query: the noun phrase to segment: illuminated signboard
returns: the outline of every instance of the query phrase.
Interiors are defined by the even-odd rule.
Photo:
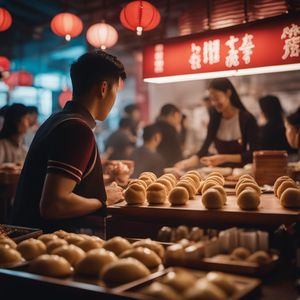
[[[200,34],[172,39],[159,43],[148,46],[144,49],[143,70],[144,81],[157,83],[172,82],[208,78],[276,72],[294,70],[300,70],[300,14],[297,15],[268,19],[261,21],[219,30],[205,32]]]

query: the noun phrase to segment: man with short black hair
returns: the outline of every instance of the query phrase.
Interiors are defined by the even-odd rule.
[[[159,128],[162,136],[162,140],[157,149],[158,153],[160,153],[164,160],[164,167],[171,167],[177,162],[183,159],[182,150],[181,146],[179,133],[181,128],[181,121],[182,115],[178,107],[172,104],[165,104],[161,109],[157,125]]]
[[[73,100],[68,102],[62,111],[52,115],[38,130],[29,150],[20,178],[13,210],[13,223],[24,226],[41,228],[45,231],[52,231],[59,228],[70,230],[85,227],[84,216],[99,211],[100,215],[105,213],[106,204],[114,204],[122,198],[122,189],[114,185],[105,188],[103,180],[101,163],[93,131],[96,125],[95,120],[105,120],[115,102],[120,80],[127,78],[123,65],[117,58],[102,51],[97,51],[84,54],[77,61],[72,64],[70,73],[73,87]]]
[[[145,171],[149,171],[154,173],[158,176],[162,175],[164,162],[162,157],[156,150],[161,141],[161,135],[160,130],[157,125],[154,124],[144,127],[143,132],[143,141],[144,141],[143,145],[135,150],[132,155],[132,159],[135,164],[133,178],[138,177],[141,173]]]
[[[141,114],[139,106],[136,104],[129,104],[124,107],[124,112],[127,118],[129,118],[131,121],[131,130],[132,134],[136,137],[138,135],[138,131],[140,127],[141,129]]]

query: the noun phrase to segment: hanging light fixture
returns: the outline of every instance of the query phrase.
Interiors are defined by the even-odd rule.
[[[160,14],[156,7],[150,3],[146,1],[134,1],[127,4],[122,10],[120,14],[120,20],[123,26],[126,28],[137,32],[137,35],[142,35],[142,32],[151,30],[158,26],[160,22]]]
[[[3,31],[8,30],[12,23],[12,17],[10,13],[5,9],[4,8],[0,8],[0,32]]]
[[[103,22],[92,25],[87,32],[86,37],[88,41],[92,46],[96,48],[100,48],[104,50],[111,47],[115,45],[118,39],[118,34],[114,27],[104,22]]]
[[[10,63],[9,59],[5,58],[7,57],[1,56],[0,57],[0,72],[6,72],[10,70]]]
[[[69,41],[73,38],[77,36],[81,33],[83,28],[83,24],[80,18],[73,14],[69,13],[60,13],[53,18],[50,25],[52,30],[56,35],[65,37],[66,40]]]
[[[58,102],[60,107],[63,108],[68,101],[72,100],[73,95],[71,90],[68,88],[66,88],[66,89],[62,91],[58,97]]]

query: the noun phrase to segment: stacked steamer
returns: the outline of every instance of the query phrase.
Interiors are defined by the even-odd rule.
[[[143,204],[147,201],[149,205],[159,205],[169,203],[174,206],[181,205],[185,205],[189,199],[194,199],[201,185],[201,175],[196,171],[189,171],[178,180],[173,174],[165,174],[158,178],[157,178],[155,174],[151,172],[142,172],[139,178],[130,182],[124,193],[125,201],[130,205],[139,205]]]
[[[226,198],[226,193],[224,187],[225,180],[224,179],[223,175],[218,172],[213,172],[209,174],[208,174],[205,180],[201,182],[199,189],[199,190],[202,195],[202,202],[205,208],[210,209],[219,209],[223,207],[226,203],[227,199]]]
[[[64,278],[74,275],[81,277],[85,277],[103,280],[107,286],[113,286],[125,283],[145,277],[149,275],[150,271],[161,265],[164,254],[164,249],[162,245],[149,239],[139,241],[132,244],[122,237],[115,237],[107,241],[105,241],[96,236],[91,236],[83,234],[68,233],[62,230],[49,234],[44,234],[35,239],[31,238],[23,241],[17,245],[11,238],[0,237],[0,267],[8,267],[29,261],[29,272],[51,277]]]
[[[284,208],[299,209],[300,207],[300,192],[299,187],[298,187],[293,179],[287,176],[282,176],[278,178],[277,179],[274,184],[274,193],[275,195],[280,201],[281,206],[286,207]]]
[[[237,203],[240,209],[245,210],[256,210],[258,207],[260,203],[260,198],[261,190],[259,186],[253,177],[249,175],[242,175],[239,179],[235,187],[235,190],[237,198]]]

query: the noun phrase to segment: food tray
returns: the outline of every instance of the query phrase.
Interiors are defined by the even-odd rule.
[[[236,261],[230,260],[228,255],[219,254],[213,257],[208,258],[204,258],[203,260],[196,262],[191,263],[187,263],[186,266],[195,269],[204,269],[210,271],[217,271],[226,272],[245,275],[256,276],[263,276],[269,273],[277,267],[279,260],[279,256],[276,254],[272,254],[272,260],[269,264],[260,265],[255,263],[244,261]]]
[[[41,235],[44,232],[40,229],[32,228],[16,226],[3,224],[0,224],[0,235],[2,234],[10,238],[16,242],[17,243],[26,239],[33,238],[35,238]]]
[[[237,289],[237,291],[230,299],[232,300],[245,299],[256,294],[260,289],[261,281],[258,279],[250,278],[242,276],[227,274],[225,274],[231,282],[233,282]],[[116,293],[124,293],[124,296],[128,292],[136,296],[141,299],[153,299],[142,295],[139,291],[143,288],[148,286],[152,283],[165,275],[170,272],[175,271],[179,268],[171,267],[160,272],[152,275],[144,279],[133,282],[130,284],[112,290]],[[207,272],[196,271],[191,269],[186,269],[187,271],[192,273],[199,279],[205,276]]]

